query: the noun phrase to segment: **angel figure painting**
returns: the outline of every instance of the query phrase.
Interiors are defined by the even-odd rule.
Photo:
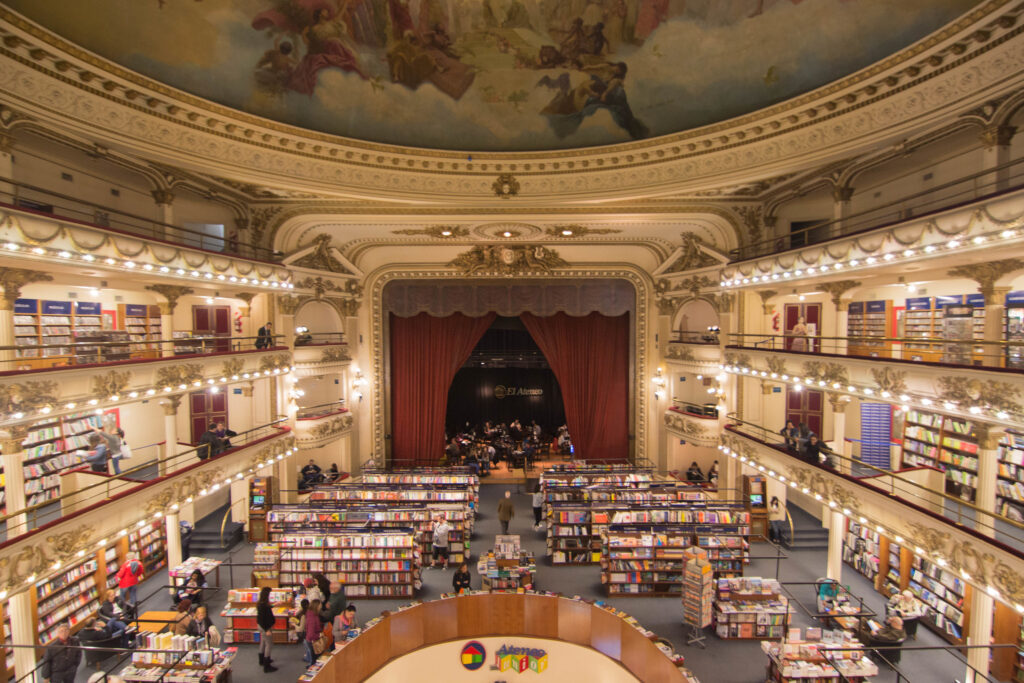
[[[980,8],[975,0],[375,0],[17,0],[5,0],[0,10],[13,20],[27,20],[143,76],[213,102],[290,125],[375,143],[470,152],[565,149],[615,144],[687,131],[754,112],[812,91],[934,38],[940,29]]]

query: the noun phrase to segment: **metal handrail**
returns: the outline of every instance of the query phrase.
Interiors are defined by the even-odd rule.
[[[325,416],[338,412],[343,412],[345,400],[344,398],[340,398],[334,401],[311,406],[298,408],[296,415],[296,419],[308,419]]]
[[[709,402],[709,405],[713,405],[716,410],[716,414],[712,416],[704,413],[705,406],[680,399],[672,399],[673,407],[681,406],[684,408],[692,408],[700,412],[691,412],[690,410],[680,409],[680,413],[700,419],[718,420],[718,415],[717,402]]]
[[[912,217],[917,218],[990,196],[1011,192],[1024,187],[1024,158],[1017,159],[943,183],[927,190],[915,192],[898,199],[836,219],[826,220],[796,231],[762,239],[749,245],[730,250],[730,259],[733,263],[753,258],[757,258],[823,243],[838,237],[843,237],[895,224],[908,219],[907,212],[916,209],[925,209]],[[824,228],[833,228],[827,238],[815,242],[810,239],[815,232]],[[790,246],[794,237],[804,239],[804,245]],[[1013,174],[1008,178],[998,178],[1001,171],[1013,170]],[[954,187],[967,183],[968,187],[958,192],[948,192]],[[998,184],[1007,183],[1011,180],[1016,181],[1016,185],[1003,189]],[[925,200],[915,204],[907,205],[917,199]],[[830,234],[837,229],[837,234]]]
[[[671,333],[671,337],[667,343],[684,343],[708,345],[715,346],[719,344],[719,332],[700,332],[676,330]]]
[[[967,508],[979,515],[992,518],[987,528],[1000,533],[1006,533],[997,529],[994,523],[995,519],[1024,532],[1024,523],[1016,521],[993,512],[988,511],[960,498],[952,496],[942,491],[933,490],[921,484],[901,477],[899,472],[884,469],[859,460],[853,459],[832,450],[831,456],[850,466],[855,465],[860,468],[874,472],[873,476],[884,475],[916,489],[924,491],[929,497],[939,496],[946,500]],[[752,430],[755,434],[749,435],[785,454],[792,457],[780,435],[759,425],[743,420],[732,413],[726,416],[728,423],[725,428],[736,433],[743,434],[742,429],[728,429],[737,426]],[[904,498],[894,486],[889,489],[889,494],[897,498]],[[835,470],[813,463],[806,463],[830,472]],[[971,520],[949,520],[964,525]],[[1024,544],[1024,535],[1017,541]],[[879,489],[876,483],[871,485]],[[861,479],[867,477],[855,477]]]
[[[254,257],[242,257],[272,263],[279,254],[271,249],[250,243],[241,243],[226,237],[217,237],[186,228],[166,223],[80,198],[74,197],[4,177],[0,177],[0,199],[9,198],[9,201],[0,201],[0,205],[17,211],[79,222],[94,228],[124,234],[141,235],[161,241],[172,241],[178,246],[219,254],[232,254],[243,250],[252,253]],[[82,218],[20,205],[19,200],[41,203],[45,202],[53,208],[80,214]],[[74,203],[90,208],[92,214],[71,206],[60,206],[51,199]],[[126,229],[101,224],[100,220],[110,222],[111,217],[119,217],[126,220],[116,221]],[[199,243],[198,247],[189,246],[190,241]]]
[[[346,345],[343,332],[308,332],[300,333],[296,332],[295,341],[296,346]],[[305,337],[309,339],[302,339]]]
[[[12,511],[9,506],[5,514],[0,515],[0,524],[6,524],[7,539],[12,539],[10,519],[38,511],[72,497],[76,497],[82,506],[95,504],[96,500],[81,498],[81,493],[95,489],[105,489],[120,480],[129,483],[117,493],[127,493],[146,483],[146,481],[132,480],[130,475],[151,468],[154,464],[154,460],[133,466],[117,475],[109,475],[109,480],[102,481],[84,486],[76,490],[34,505],[27,505],[21,509]],[[286,416],[279,416],[273,421],[240,432],[231,438],[238,441],[228,450],[211,459],[221,458],[225,453],[231,452],[263,437],[267,429],[281,428],[277,426],[288,421]],[[162,459],[158,457],[155,462],[157,466],[185,459],[198,457],[199,452],[207,448],[203,445],[166,456]],[[19,539],[36,531],[36,529],[26,529],[24,533],[16,534]],[[101,499],[109,499],[105,494]],[[176,470],[171,470],[170,475]],[[28,521],[26,516],[26,526]]]
[[[802,339],[817,341],[847,341],[870,342],[887,342],[913,344],[960,344],[978,346],[1024,347],[1024,340],[997,340],[969,339],[960,340],[947,338],[925,337],[905,337],[857,336],[841,336],[774,334],[740,333],[729,333],[730,340],[750,337],[773,343],[775,339],[782,340]],[[731,341],[725,345],[743,348],[765,348],[759,345],[751,346]]]

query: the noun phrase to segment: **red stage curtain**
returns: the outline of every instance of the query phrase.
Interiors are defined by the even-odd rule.
[[[524,312],[520,318],[546,358],[560,385],[568,426],[575,450],[575,457],[586,460],[625,460],[629,457],[628,411],[629,314],[611,317],[595,313],[576,318],[561,312],[544,318]]]
[[[495,318],[495,313],[473,319],[458,313],[441,318],[423,313],[407,318],[391,315],[390,328],[392,407],[392,461],[399,465],[437,465],[443,453],[445,421],[449,389],[456,373]]]

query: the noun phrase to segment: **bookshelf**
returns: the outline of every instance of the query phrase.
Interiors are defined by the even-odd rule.
[[[256,618],[257,614],[256,605],[259,598],[260,588],[228,590],[227,603],[219,614],[226,619],[224,643],[259,643],[259,633]],[[289,637],[288,618],[294,614],[293,595],[290,590],[271,590],[270,600],[275,618],[273,630],[273,642],[278,643],[294,642]]]
[[[781,594],[781,586],[777,580],[755,577],[718,579],[716,587],[715,612],[716,635],[721,639],[782,639],[786,634],[789,623],[789,616],[793,611],[787,598]]]
[[[869,579],[878,586],[876,578],[881,571],[881,538],[879,532],[848,518],[846,532],[843,538],[843,547],[842,554],[844,562]]]
[[[592,513],[589,503],[556,502],[549,505],[547,537],[547,552],[553,564],[571,565],[576,564],[591,564],[600,561],[600,535],[595,535],[592,531]],[[603,523],[607,523],[607,516],[599,516]]]
[[[880,592],[887,597],[893,589],[901,592],[907,587],[909,580],[902,568],[910,563],[910,551],[886,537],[882,537],[882,554],[884,565],[884,576],[880,584]]]
[[[237,654],[237,648],[232,647],[220,649],[210,648],[205,638],[189,636],[177,636],[167,632],[157,634],[141,633],[139,648],[148,651],[132,653],[132,663],[117,674],[128,683],[145,683],[163,681],[170,683],[202,683],[208,681],[229,681],[231,661]]]
[[[1024,683],[1024,621],[1018,625],[1017,634],[1018,649],[1016,653],[1013,669],[1013,680],[1017,683]]]
[[[36,423],[30,427],[26,439],[22,442],[24,456],[23,469],[27,502],[29,506],[41,504],[60,496],[60,471],[81,465],[83,461],[72,451],[88,448],[87,437],[94,427],[102,427],[102,415],[79,413]]]
[[[979,446],[972,424],[964,420],[910,409],[904,422],[902,463],[906,466],[928,466],[946,472],[946,492],[974,503],[977,484],[977,457]]]
[[[860,337],[849,342],[849,355],[876,357],[891,357],[891,342],[884,339],[891,336],[892,300],[851,302],[848,309],[847,332],[848,337]],[[870,338],[880,338],[876,341]]]
[[[76,331],[75,336],[74,359],[76,365],[127,360],[131,358],[128,332],[115,331],[81,332]],[[102,343],[121,343],[117,345],[98,346]]]
[[[750,514],[750,525],[754,536],[768,537],[767,506],[768,502],[765,477],[761,475],[743,475],[743,498],[746,504],[746,508]]]
[[[503,591],[533,590],[536,573],[536,565],[533,553],[521,550],[520,535],[498,535],[496,539],[495,548],[483,555],[479,561],[477,567],[483,590]]]
[[[314,533],[284,534],[281,539],[281,582],[283,586],[297,585],[312,572],[323,572],[329,579],[341,582],[348,598],[383,598],[412,597],[419,582],[420,556],[413,529],[370,530],[351,528],[333,532],[329,535]]]
[[[606,532],[602,561],[602,581],[606,586],[609,596],[672,596],[681,597],[685,564],[684,551],[690,546],[691,534],[678,526],[668,525],[634,524],[611,524]]]
[[[121,329],[127,333],[130,343],[130,353],[132,358],[144,358],[159,357],[161,351],[158,343],[161,338],[161,320],[159,306],[142,304],[118,304],[118,318],[121,324]]]
[[[472,515],[464,505],[453,503],[404,503],[400,506],[388,505],[327,505],[320,502],[306,505],[278,505],[267,513],[268,539],[280,542],[287,534],[313,528],[322,533],[331,533],[358,525],[375,529],[410,528],[415,532],[417,545],[422,556],[430,555],[432,543],[432,521],[440,514],[444,514],[451,528],[449,539],[449,561],[455,565],[468,560],[470,552],[470,538],[472,534]]]
[[[37,582],[33,596],[35,616],[40,644],[46,644],[56,638],[56,629],[60,623],[70,623],[73,632],[79,630],[84,621],[98,612],[102,595],[106,589],[107,574],[104,550],[86,556],[49,579]]]
[[[280,584],[280,546],[276,543],[263,542],[257,544],[254,551],[253,564],[259,566],[252,571],[252,584],[258,588],[266,587],[278,588]]]
[[[382,484],[350,484],[319,486],[315,488],[310,495],[309,501],[332,501],[357,502],[366,504],[404,502],[462,503],[474,509],[478,499],[474,492],[458,484],[409,484],[399,488],[389,483]]]
[[[1007,431],[1000,443],[998,449],[997,508],[1000,515],[1007,516],[1014,510],[1024,517],[1024,434]]]
[[[29,299],[17,299],[14,305],[14,334],[16,346],[34,346],[42,344],[70,344],[72,340],[72,302]],[[29,359],[27,364],[33,368],[49,367],[66,364],[71,352],[69,347],[41,349],[16,349],[15,356],[20,359]]]
[[[964,645],[968,624],[971,587],[952,572],[916,555],[912,559],[909,574],[909,587],[916,597],[926,605],[926,615],[920,620],[928,627],[954,645]]]
[[[153,572],[167,565],[166,545],[164,532],[165,526],[162,520],[148,523],[141,527],[134,528],[129,534],[129,548],[132,552],[137,553],[144,566],[144,575],[148,576]]]

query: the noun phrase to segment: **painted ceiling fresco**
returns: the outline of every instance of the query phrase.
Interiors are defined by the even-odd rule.
[[[881,59],[943,27],[976,4],[973,0],[74,0],[2,0],[5,5],[87,49],[152,78],[223,105],[293,125],[367,141],[450,150],[545,150],[610,144],[678,132],[754,111],[824,85]]]

